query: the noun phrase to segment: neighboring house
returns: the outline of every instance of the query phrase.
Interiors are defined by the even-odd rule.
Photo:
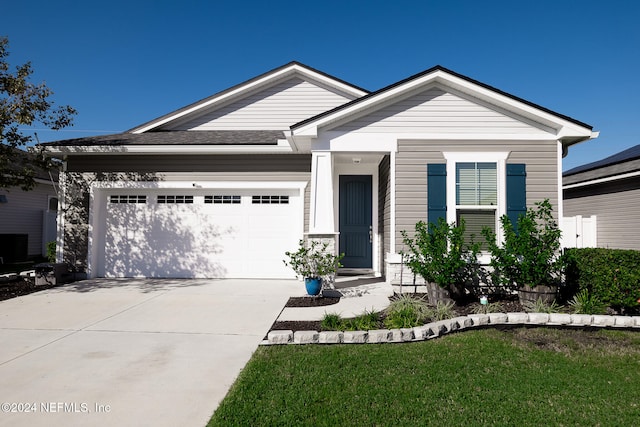
[[[596,216],[597,222],[597,247],[640,250],[640,227],[637,226],[640,221],[640,144],[626,150],[601,160],[571,169],[563,174],[563,196],[565,208],[564,216],[575,216],[580,215],[584,217]]]
[[[57,188],[58,172],[53,170],[50,175],[47,171],[39,171],[36,176],[36,187],[29,191],[25,191],[18,187],[14,187],[7,189],[0,189],[0,256],[3,262],[20,262],[46,255],[46,246],[48,242],[56,240],[56,222],[58,202]]]
[[[590,126],[438,66],[371,93],[295,61],[121,134],[62,141],[47,144],[50,153],[66,161],[65,183],[85,179],[90,202],[78,216],[85,219],[71,227],[69,217],[61,217],[66,232],[61,245],[65,258],[86,269],[90,277],[229,277],[286,278],[295,276],[283,263],[284,251],[296,249],[298,240],[304,237],[327,241],[345,255],[344,268],[377,274],[396,284],[401,273],[402,230],[413,230],[416,221],[444,218],[451,222],[463,214],[470,229],[477,232],[484,224],[495,229],[502,214],[515,216],[545,197],[561,212],[561,166],[563,153],[573,144],[598,136]],[[73,237],[86,222],[85,240],[78,244]]]

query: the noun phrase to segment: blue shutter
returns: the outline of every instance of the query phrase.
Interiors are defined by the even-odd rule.
[[[447,208],[446,203],[446,164],[427,164],[427,179],[428,215],[427,222],[430,223],[437,224],[440,218],[446,219],[446,212]]]
[[[507,164],[506,167],[506,208],[507,212],[506,213],[514,227],[514,231],[517,231],[517,221],[519,216],[525,214],[527,209],[526,202],[526,164]]]

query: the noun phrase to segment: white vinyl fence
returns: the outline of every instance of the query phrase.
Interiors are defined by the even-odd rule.
[[[572,248],[597,247],[597,225],[596,216],[584,217],[580,215],[570,217],[563,217],[560,226],[562,233],[561,243],[563,248]]]

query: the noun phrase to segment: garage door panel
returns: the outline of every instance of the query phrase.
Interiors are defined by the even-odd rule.
[[[105,247],[103,265],[104,275],[108,277],[162,277],[235,278],[250,277],[283,278],[293,277],[293,273],[281,263],[285,252],[296,248],[300,234],[302,221],[299,197],[293,196],[295,192],[285,192],[287,203],[275,204],[252,204],[252,196],[258,191],[245,191],[239,204],[236,196],[231,204],[231,198],[227,196],[225,203],[219,203],[222,198],[205,197],[204,190],[200,193],[191,192],[193,203],[177,203],[186,200],[184,196],[165,196],[160,200],[158,190],[147,190],[145,203],[107,203],[104,243]],[[129,200],[120,196],[119,200]],[[238,192],[228,192],[232,195]]]

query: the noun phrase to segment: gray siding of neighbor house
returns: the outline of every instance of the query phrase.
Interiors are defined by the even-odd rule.
[[[416,221],[427,220],[427,163],[446,163],[442,152],[449,151],[474,152],[510,151],[507,163],[526,163],[527,183],[527,204],[530,208],[538,201],[548,198],[556,209],[558,202],[558,176],[557,141],[516,141],[494,142],[452,141],[448,142],[426,141],[400,141],[396,158],[396,247],[399,252],[402,248],[401,230],[405,230],[411,233],[414,229]]]
[[[390,156],[386,155],[381,161],[379,165],[379,180],[378,195],[379,199],[378,220],[378,226],[379,234],[381,237],[379,248],[379,259],[384,261],[385,253],[390,249],[390,234],[391,214],[390,209],[391,203],[390,196],[390,178],[389,174],[390,160]],[[382,266],[383,270],[382,272],[384,277],[386,274],[386,265],[383,261]]]
[[[331,109],[352,100],[353,96],[348,97],[315,83],[296,77],[281,82],[273,86],[255,93],[238,101],[233,102],[185,122],[166,126],[165,129],[180,130],[277,130],[287,129],[293,124],[315,115]]]
[[[43,255],[43,214],[48,208],[49,197],[57,197],[52,185],[42,184],[38,183],[33,190],[26,192],[18,188],[11,188],[10,191],[4,190],[0,190],[0,195],[6,195],[7,199],[7,203],[0,204],[0,234],[28,234],[28,256],[38,256]]]
[[[640,250],[640,192],[640,178],[631,178],[564,190],[564,216],[571,216],[579,215],[586,216],[597,215],[597,247]]]

